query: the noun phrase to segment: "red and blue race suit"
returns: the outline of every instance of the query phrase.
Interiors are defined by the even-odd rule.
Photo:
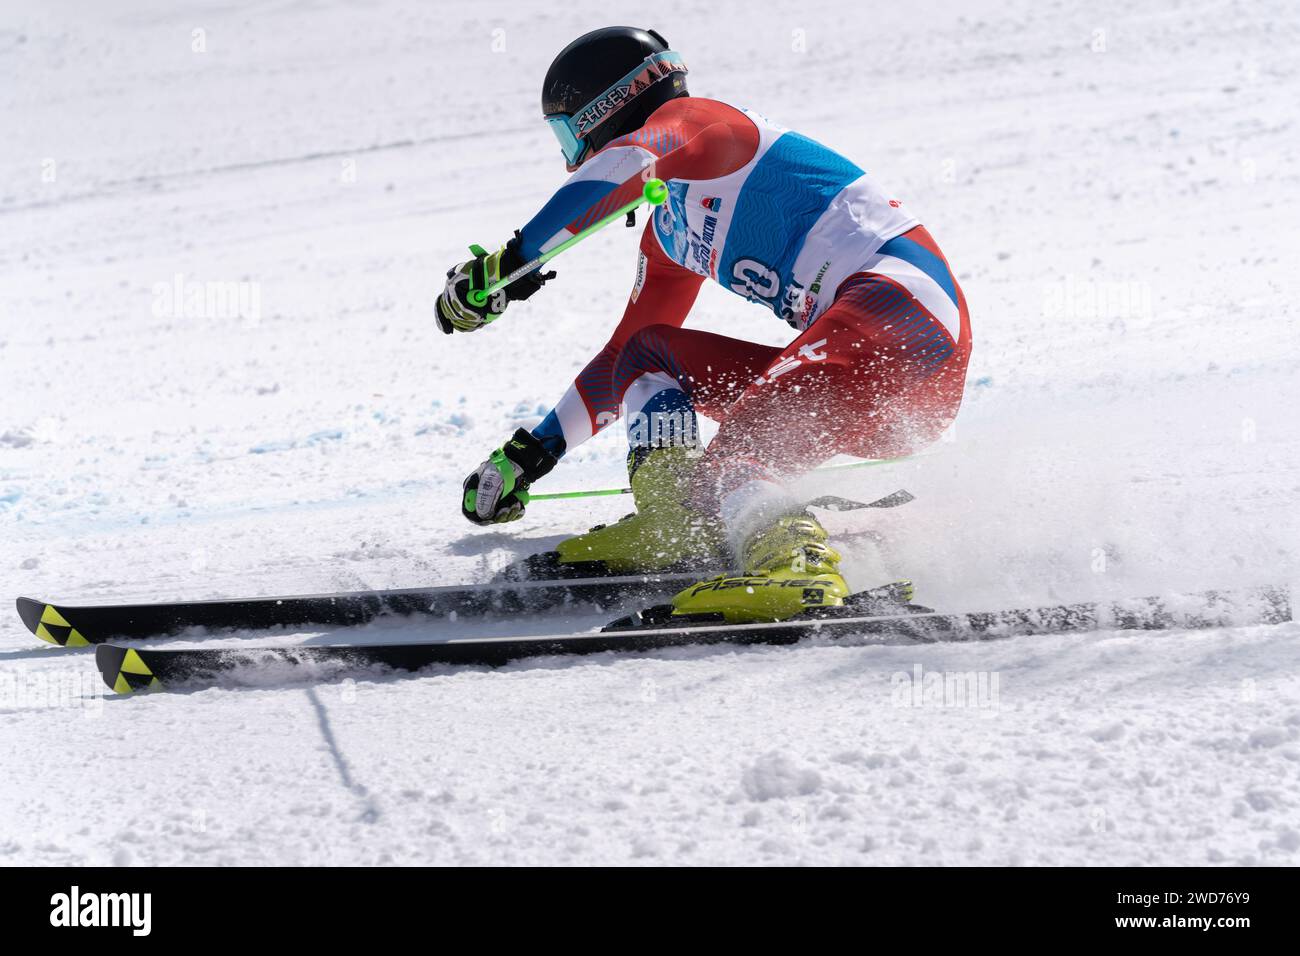
[[[697,411],[721,422],[699,468],[700,506],[718,508],[720,498],[750,480],[780,481],[841,453],[870,458],[900,457],[935,439],[953,420],[960,404],[972,339],[965,299],[941,251],[924,227],[855,164],[815,141],[720,101],[685,96],[665,103],[635,132],[613,141],[585,163],[522,230],[522,254],[531,259],[635,198],[651,175],[666,181],[669,199],[655,210],[642,235],[636,280],[621,320],[609,339],[534,433],[558,456],[625,414],[639,424],[654,414],[689,429]],[[706,277],[769,309],[797,330],[795,339],[783,349],[682,327]],[[629,430],[634,445],[646,435]]]

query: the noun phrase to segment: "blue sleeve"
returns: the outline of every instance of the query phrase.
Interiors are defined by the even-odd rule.
[[[567,449],[567,445],[557,413],[554,408],[539,425],[533,429],[531,434],[540,441],[545,450],[557,459],[561,458]]]
[[[576,234],[583,226],[567,228],[585,218],[584,214],[617,188],[618,184],[595,180],[585,180],[577,182],[568,181],[522,229],[520,251],[525,260],[530,260],[541,254],[545,246],[554,244],[550,240],[562,241],[570,235]]]
[[[530,260],[579,232],[615,208],[616,192],[621,190],[631,196],[639,189],[643,171],[655,162],[654,154],[640,146],[629,145],[608,148],[593,156],[564,183],[539,212],[521,230],[520,252],[526,260]]]

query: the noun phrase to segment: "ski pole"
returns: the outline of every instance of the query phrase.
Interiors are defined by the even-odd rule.
[[[544,493],[534,494],[528,493],[528,501],[573,499],[630,494],[633,490],[629,488],[610,488],[591,490]]]
[[[633,491],[630,487],[576,491],[537,493],[527,493],[527,503],[533,501],[578,499],[583,498],[629,494]],[[908,461],[918,456],[904,456],[900,458],[869,460],[822,466],[813,470],[813,472],[824,472],[871,467]]]
[[[550,250],[545,252],[494,282],[484,289],[472,289],[467,296],[473,305],[480,306],[485,304],[489,296],[543,265],[559,254],[610,223],[625,216],[629,212],[637,208],[644,202],[654,205],[663,204],[668,194],[666,186],[662,179],[652,178],[646,182],[640,196],[592,224]],[[486,254],[479,246],[472,246],[471,251],[476,255]]]

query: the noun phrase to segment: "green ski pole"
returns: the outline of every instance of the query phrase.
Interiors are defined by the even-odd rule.
[[[472,305],[481,306],[487,302],[489,296],[543,265],[556,256],[610,223],[625,216],[629,212],[637,208],[644,202],[654,205],[662,204],[668,196],[667,186],[661,179],[653,178],[645,183],[641,196],[599,220],[553,248],[492,283],[486,289],[472,289],[467,296]],[[476,256],[484,253],[478,246],[472,246],[471,250]]]
[[[609,488],[592,490],[528,494],[528,501],[545,500],[555,500],[574,499],[631,494],[632,488]]]
[[[632,488],[608,488],[592,490],[543,493],[527,493],[526,503],[533,501],[579,499],[584,498],[630,494]],[[873,467],[909,461],[918,456],[904,456],[899,458],[889,459],[868,460],[832,465],[828,465],[813,469],[813,473]]]

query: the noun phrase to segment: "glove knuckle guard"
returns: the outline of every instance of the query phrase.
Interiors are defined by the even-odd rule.
[[[462,512],[467,519],[481,525],[517,520],[523,516],[526,507],[515,492],[527,490],[531,483],[547,474],[557,464],[557,459],[547,451],[539,440],[521,427],[500,449],[500,453],[516,472],[515,485],[509,494],[502,495],[506,481],[491,458],[464,480],[462,496]],[[475,495],[471,508],[469,499],[470,491]]]
[[[480,472],[475,511],[481,518],[490,518],[497,509],[503,485],[501,477],[492,466],[488,466],[491,470],[484,469]]]

